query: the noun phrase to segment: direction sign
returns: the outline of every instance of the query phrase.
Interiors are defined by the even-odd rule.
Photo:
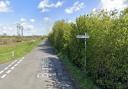
[[[81,39],[85,39],[85,59],[84,64],[85,70],[86,72],[86,39],[89,38],[89,34],[88,36],[86,32],[85,35],[77,35],[76,38]]]
[[[77,35],[76,38],[86,39],[90,37],[86,34],[84,35]]]

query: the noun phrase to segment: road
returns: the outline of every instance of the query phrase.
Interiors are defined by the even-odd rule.
[[[39,46],[35,48],[28,54],[24,57],[18,60],[16,60],[10,63],[0,65],[0,89],[76,89],[72,80],[68,73],[64,67],[64,66],[59,59],[55,53],[54,55],[54,50],[50,45],[48,41],[49,40],[44,40]]]

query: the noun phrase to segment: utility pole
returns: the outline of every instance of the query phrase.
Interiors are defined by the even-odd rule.
[[[20,31],[19,33],[20,25],[21,24],[17,24],[17,36],[20,36]]]
[[[84,62],[85,72],[86,70],[86,64],[87,66],[86,57],[87,54],[86,49],[86,42],[89,37],[86,32],[84,35],[77,35],[76,38],[80,39],[84,39],[85,41],[85,58]]]
[[[23,38],[23,29],[24,29],[22,25],[21,26],[21,34]]]
[[[18,23],[17,26],[17,34],[18,36],[22,36],[23,38],[23,29],[24,29],[22,25]]]

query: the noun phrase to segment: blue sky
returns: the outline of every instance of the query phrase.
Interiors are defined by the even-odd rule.
[[[51,30],[53,23],[57,20],[65,19],[67,21],[74,21],[76,17],[80,16],[81,15],[89,13],[94,10],[97,9],[105,9],[109,10],[116,9],[120,9],[128,7],[128,1],[126,0],[0,0],[0,35],[4,33],[6,33],[9,35],[16,35],[17,31],[16,28],[16,24],[19,23],[24,26],[24,34],[27,35],[41,35],[49,33],[50,29]]]

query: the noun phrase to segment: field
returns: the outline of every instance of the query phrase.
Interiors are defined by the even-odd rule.
[[[41,40],[41,37],[22,37],[24,38],[18,37],[0,37],[0,63],[2,63],[10,61],[18,58],[21,57],[30,51],[31,51],[31,49],[37,45]]]

